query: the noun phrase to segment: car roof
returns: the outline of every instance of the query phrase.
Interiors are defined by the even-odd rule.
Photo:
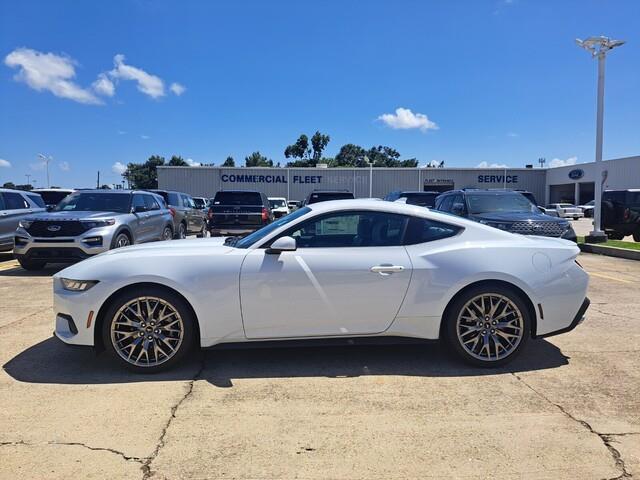
[[[16,189],[0,188],[0,192],[5,192],[24,193],[31,193],[31,191],[20,190]]]

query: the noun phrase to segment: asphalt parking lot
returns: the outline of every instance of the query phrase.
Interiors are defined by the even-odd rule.
[[[52,339],[51,268],[36,275],[17,268],[10,255],[0,254],[0,406],[0,479],[33,478],[293,478],[316,479],[397,478],[475,478],[606,479],[640,477],[640,301],[636,290],[640,282],[640,262],[583,254],[578,259],[591,274],[590,296],[592,303],[586,322],[571,333],[530,343],[525,353],[507,368],[487,372],[455,363],[436,345],[216,350],[196,354],[181,368],[166,374],[141,376],[127,373],[101,356],[64,346]]]

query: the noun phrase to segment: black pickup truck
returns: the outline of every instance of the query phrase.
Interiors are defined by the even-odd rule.
[[[211,236],[244,235],[251,233],[270,223],[274,218],[267,196],[261,192],[253,191],[226,190],[217,192],[209,207],[208,214],[208,225]]]

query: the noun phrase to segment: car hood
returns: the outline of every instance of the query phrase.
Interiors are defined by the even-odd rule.
[[[472,215],[468,218],[478,221],[483,220],[497,222],[510,222],[533,221],[548,221],[565,223],[566,220],[540,213],[526,212],[528,213],[516,212],[491,212]]]
[[[98,211],[59,211],[57,212],[47,212],[37,213],[29,216],[29,219],[36,220],[56,221],[57,220],[61,221],[80,220],[90,220],[102,218],[111,218],[116,216],[123,215],[123,213]]]

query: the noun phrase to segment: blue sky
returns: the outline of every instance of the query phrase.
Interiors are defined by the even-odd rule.
[[[596,62],[574,44],[574,38],[602,34],[628,41],[608,56],[604,158],[640,155],[640,1],[473,0],[465,1],[235,1],[231,2],[118,0],[103,2],[0,0],[0,160],[0,181],[24,182],[28,173],[42,186],[46,177],[36,154],[50,154],[52,185],[91,186],[99,169],[106,183],[120,181],[113,164],[144,161],[148,156],[177,154],[197,162],[220,164],[229,154],[242,164],[244,157],[257,149],[276,161],[283,161],[283,148],[303,133],[311,134],[318,129],[332,137],[326,153],[333,156],[344,143],[393,146],[405,157],[417,157],[421,163],[443,159],[447,166],[474,166],[484,162],[520,167],[541,157],[581,162],[592,161],[594,152]]]

